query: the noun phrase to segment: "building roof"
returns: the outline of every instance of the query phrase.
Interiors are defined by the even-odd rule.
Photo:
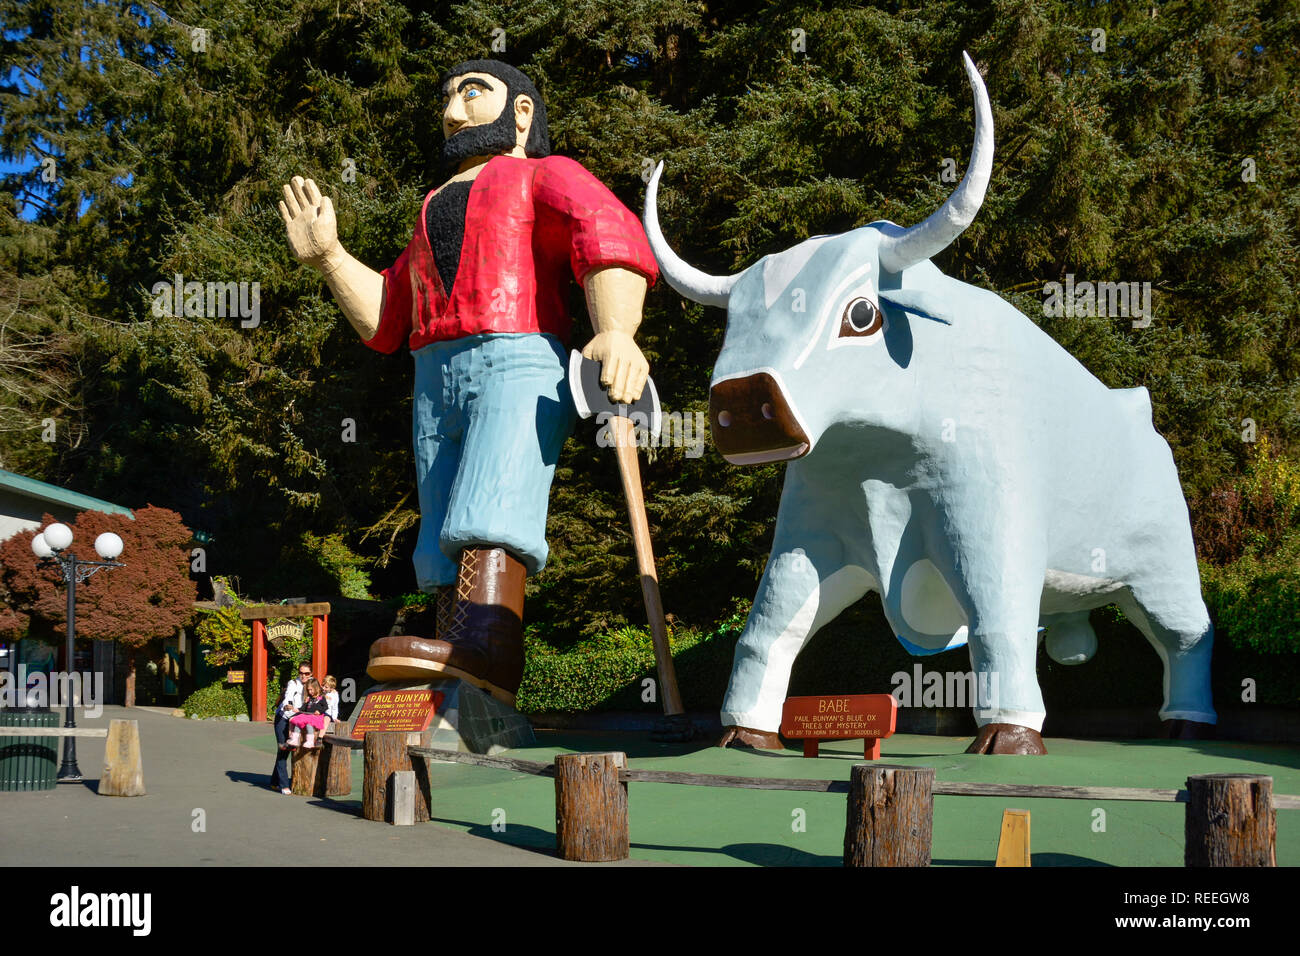
[[[133,518],[133,514],[130,509],[113,503],[0,469],[0,489],[6,489],[18,494],[82,511],[94,511],[112,514],[124,514]]]

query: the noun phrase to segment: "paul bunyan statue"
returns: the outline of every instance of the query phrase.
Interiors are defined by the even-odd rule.
[[[1045,709],[1035,672],[1039,625],[1046,625],[1046,651],[1060,663],[1080,663],[1097,650],[1088,610],[1114,602],[1153,645],[1164,666],[1163,717],[1177,736],[1203,735],[1217,719],[1211,701],[1210,663],[1213,632],[1202,596],[1188,513],[1169,446],[1154,429],[1147,389],[1108,389],[1036,325],[996,294],[946,276],[930,261],[967,227],[980,207],[992,168],[994,122],[984,83],[968,56],[964,64],[975,96],[976,136],[965,178],[939,211],[909,228],[878,221],[841,235],[815,237],[731,276],[709,276],[678,258],[659,230],[656,207],[659,170],[650,181],[646,201],[646,228],[668,284],[691,300],[727,309],[726,335],[710,388],[711,431],[720,453],[735,465],[788,461],[771,554],[739,644],[722,710],[723,744],[777,748],[781,710],[794,661],[812,634],[868,592],[880,593],[885,616],[908,651],[927,655],[967,643],[978,686],[997,690],[974,711],[979,730],[972,752],[1042,754]]]
[[[513,707],[523,671],[522,620],[525,576],[541,570],[548,556],[545,529],[549,490],[560,451],[576,415],[565,375],[565,349],[571,326],[567,305],[570,274],[582,285],[595,333],[582,355],[601,363],[601,380],[614,402],[632,402],[642,394],[649,367],[634,339],[647,287],[658,275],[641,222],[602,184],[575,161],[551,155],[544,104],[534,84],[516,68],[492,59],[460,63],[442,76],[445,182],[426,196],[409,245],[391,267],[377,273],[346,253],[338,239],[333,205],[311,180],[293,177],[280,206],[293,255],[322,273],[342,311],[367,346],[388,354],[407,342],[415,363],[413,438],[421,519],[414,560],[419,587],[437,595],[436,633],[382,637],[371,647],[367,672],[379,681],[460,677]]]

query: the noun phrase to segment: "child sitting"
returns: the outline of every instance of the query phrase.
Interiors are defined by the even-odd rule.
[[[320,683],[313,678],[306,685],[303,704],[288,722],[292,728],[287,744],[292,748],[301,745],[311,750],[317,746],[316,735],[324,726],[329,705],[322,691]],[[305,743],[301,739],[302,727],[307,727],[307,735]]]
[[[331,675],[327,675],[322,682],[325,697],[327,704],[327,730],[329,725],[339,720],[339,708],[340,696],[337,690],[337,680]]]

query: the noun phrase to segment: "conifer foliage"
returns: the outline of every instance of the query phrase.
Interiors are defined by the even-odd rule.
[[[524,68],[546,96],[555,152],[582,161],[638,213],[652,162],[666,161],[659,211],[671,243],[701,269],[731,273],[800,240],[885,218],[910,225],[938,208],[964,170],[974,125],[959,53],[967,49],[987,76],[998,142],[989,197],[972,227],[936,260],[947,273],[1004,294],[1111,387],[1146,386],[1192,502],[1241,472],[1257,434],[1290,452],[1300,436],[1300,264],[1296,254],[1300,212],[1300,12],[1269,0],[1128,3],[1075,0],[840,4],[663,0],[404,4],[389,0],[234,0],[156,5],[48,0],[0,0],[0,151],[29,165],[4,177],[0,192],[0,465],[131,505],[156,500],[212,536],[210,570],[238,574],[251,593],[276,580],[283,556],[307,535],[339,538],[371,565],[375,593],[413,591],[409,560],[417,515],[410,447],[411,360],[365,350],[315,273],[290,258],[275,203],[291,175],[312,176],[333,198],[345,247],[376,270],[389,266],[408,240],[422,196],[439,181],[439,72],[456,61],[492,55]],[[770,540],[782,469],[733,470],[708,445],[698,459],[679,448],[656,449],[643,469],[668,607],[681,619],[708,624],[752,592]],[[581,424],[558,470],[552,498],[550,567],[531,584],[531,620],[561,641],[640,619],[639,592],[614,459]],[[724,315],[682,300],[662,283],[651,292],[640,338],[668,410],[703,412]],[[1150,283],[1151,320],[1046,314],[1044,287],[1068,281]],[[255,316],[160,299],[159,285],[196,281],[258,288]]]

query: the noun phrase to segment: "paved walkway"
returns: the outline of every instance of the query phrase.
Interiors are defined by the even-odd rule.
[[[573,866],[542,850],[521,848],[433,824],[399,828],[361,819],[350,805],[283,795],[268,789],[274,746],[269,724],[186,720],[145,708],[104,707],[100,718],[77,720],[79,727],[107,727],[113,718],[139,721],[147,796],[135,798],[100,797],[94,792],[103,763],[105,741],[101,738],[78,738],[78,764],[86,780],[82,785],[62,784],[52,791],[0,793],[0,866],[299,865],[305,857],[320,866]]]

